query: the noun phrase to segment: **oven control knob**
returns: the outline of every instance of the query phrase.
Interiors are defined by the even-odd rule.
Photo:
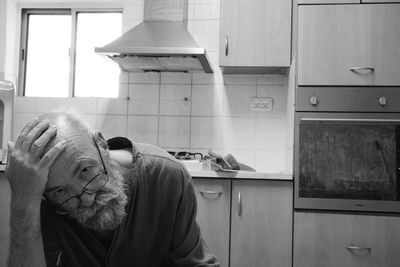
[[[319,98],[316,96],[311,96],[309,100],[310,104],[313,106],[317,106],[319,102]]]
[[[383,107],[387,105],[387,98],[384,96],[380,97],[379,96],[378,102],[379,100],[379,104]]]

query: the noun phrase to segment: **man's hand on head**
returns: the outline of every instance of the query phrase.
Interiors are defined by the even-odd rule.
[[[56,126],[51,126],[47,120],[41,121],[35,119],[27,124],[21,132],[15,144],[8,142],[8,165],[6,171],[6,176],[10,183],[11,188],[12,206],[21,209],[29,208],[32,205],[39,205],[48,179],[49,169],[57,157],[65,148],[65,142],[61,141],[57,143],[44,153],[46,147],[51,140],[56,136],[57,130]]]

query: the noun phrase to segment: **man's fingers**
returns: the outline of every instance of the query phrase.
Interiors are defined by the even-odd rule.
[[[36,140],[49,126],[49,122],[48,120],[44,120],[35,126],[25,137],[22,141],[21,143],[20,150],[28,153],[32,145]]]
[[[55,136],[57,132],[57,128],[55,126],[51,126],[38,138],[34,142],[31,147],[30,151],[31,155],[38,157],[42,154],[45,148],[51,139]]]
[[[60,141],[49,150],[43,157],[40,162],[43,167],[48,168],[52,165],[55,160],[59,155],[65,148],[65,141]]]
[[[39,119],[37,118],[35,118],[35,119],[31,121],[27,124],[25,126],[21,131],[21,132],[17,139],[16,144],[15,144],[17,148],[19,148],[21,144],[22,141],[27,134],[39,123]]]

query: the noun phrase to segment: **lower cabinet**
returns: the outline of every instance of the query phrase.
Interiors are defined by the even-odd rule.
[[[9,244],[10,234],[10,205],[11,191],[9,183],[4,174],[4,172],[0,172],[0,201],[1,205],[0,212],[0,266],[7,266],[6,262],[8,257]]]
[[[210,179],[193,179],[197,202],[197,221],[200,227],[202,236],[209,247],[217,257],[222,267],[229,267],[229,242],[230,220],[230,204],[231,184],[230,180]]]
[[[338,267],[396,267],[400,266],[400,217],[394,217],[377,216],[365,215],[354,215],[311,213],[296,212],[294,215],[294,267]]]
[[[198,204],[198,212],[197,219],[206,243],[219,259],[222,267],[244,267],[274,266],[281,267],[292,266],[292,181],[253,180],[233,179],[212,179],[194,178],[194,183]]]
[[[232,206],[231,239],[231,267],[256,266],[270,266],[289,267],[292,263],[292,183],[285,181],[249,180],[234,180],[232,188]]]

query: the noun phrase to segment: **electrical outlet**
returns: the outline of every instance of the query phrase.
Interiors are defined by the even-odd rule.
[[[251,110],[257,110],[272,111],[273,107],[273,99],[271,98],[253,98],[251,102]]]

